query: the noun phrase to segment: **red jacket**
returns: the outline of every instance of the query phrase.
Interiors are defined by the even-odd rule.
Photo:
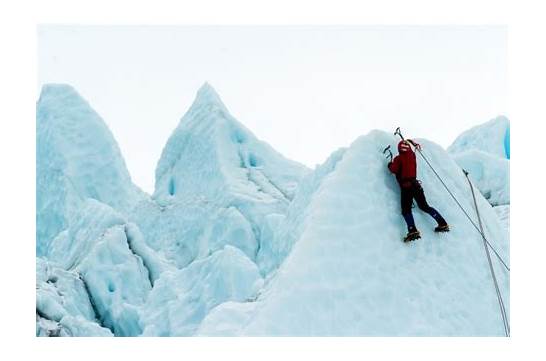
[[[388,164],[389,170],[396,175],[397,180],[402,188],[406,188],[411,186],[413,180],[416,179],[416,156],[411,147],[407,146],[403,146],[403,140],[398,145],[399,155],[394,158],[392,162]]]

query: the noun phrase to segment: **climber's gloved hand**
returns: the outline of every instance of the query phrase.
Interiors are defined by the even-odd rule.
[[[416,149],[420,151],[422,150],[422,146],[418,143],[410,139],[407,140],[416,148]]]

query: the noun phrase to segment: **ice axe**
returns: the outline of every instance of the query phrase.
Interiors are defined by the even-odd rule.
[[[399,137],[403,140],[405,140],[401,132],[400,127],[397,127],[394,133],[394,135],[396,135],[401,136]]]
[[[422,155],[422,151],[421,146],[417,143],[409,139],[408,142],[414,146],[418,152]],[[401,127],[397,127],[394,133],[394,135],[398,135],[401,139],[403,141],[405,141],[405,139],[402,134],[400,128]]]
[[[391,149],[390,151],[391,145],[389,145],[383,150],[383,154],[386,154],[386,158],[390,160],[388,161],[391,163],[393,159],[393,155]],[[414,202],[412,200],[412,208],[416,207],[415,206]],[[399,129],[398,127],[397,132]],[[388,153],[388,154],[385,153],[389,152]]]
[[[390,160],[390,162],[392,162],[393,156],[391,149],[390,151],[391,145],[389,145],[383,150],[383,155],[384,153],[385,155],[388,150],[388,155],[387,153],[386,158]]]
[[[461,210],[466,216],[475,229],[481,234],[485,244],[493,251],[499,260],[509,273],[510,268],[505,262],[492,245],[487,240],[483,232],[476,224],[468,214],[455,196],[451,191],[444,181],[437,172],[423,153],[421,149],[417,148],[418,152],[444,187],[449,194],[457,204]],[[393,135],[399,135],[402,140],[404,140],[404,138],[400,131],[400,127],[397,127]],[[468,176],[467,171],[463,170],[466,176]]]
[[[401,139],[401,140],[405,140],[405,139],[402,134],[400,128],[401,127],[397,127],[394,133],[394,135],[398,135]],[[412,199],[412,208],[415,208],[415,203]],[[422,155],[421,152],[420,154]],[[419,151],[420,153],[420,150]]]

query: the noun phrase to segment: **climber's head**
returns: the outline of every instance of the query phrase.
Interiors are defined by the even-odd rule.
[[[404,153],[410,150],[411,150],[411,148],[409,142],[405,140],[403,140],[398,143],[398,149],[399,153]]]

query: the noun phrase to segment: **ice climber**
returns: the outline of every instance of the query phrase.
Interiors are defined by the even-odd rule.
[[[420,238],[420,234],[415,225],[412,210],[413,198],[415,200],[419,208],[433,217],[438,224],[434,231],[439,232],[445,232],[449,231],[449,227],[447,223],[437,210],[432,207],[427,203],[423,189],[420,181],[416,179],[416,156],[409,143],[419,150],[422,148],[418,143],[408,139],[400,141],[398,145],[398,149],[399,155],[394,158],[388,165],[389,170],[395,174],[401,189],[401,207],[402,215],[407,225],[408,233],[404,240],[405,242]]]

